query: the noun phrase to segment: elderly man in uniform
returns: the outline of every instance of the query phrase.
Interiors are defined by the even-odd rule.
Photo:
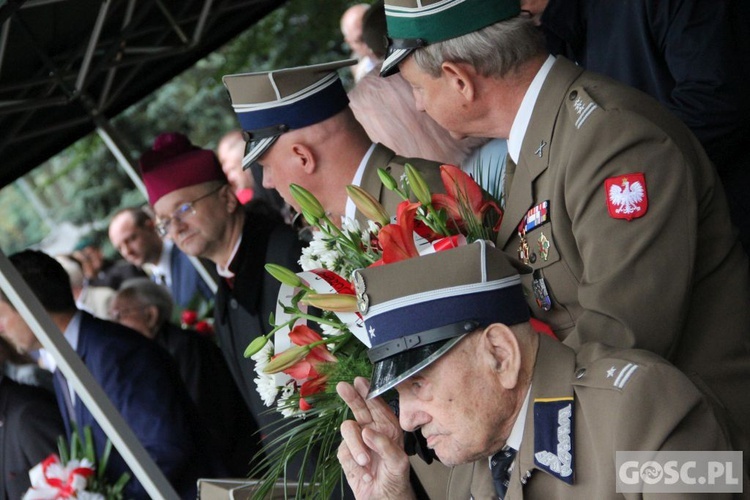
[[[534,272],[523,281],[533,315],[551,325],[560,339],[576,350],[591,340],[618,347],[642,348],[663,356],[685,372],[702,380],[727,408],[732,421],[740,426],[732,436],[746,451],[750,425],[750,298],[747,259],[732,227],[722,185],[699,142],[682,123],[645,94],[586,71],[563,58],[548,56],[542,34],[520,9],[518,0],[487,2],[476,0],[437,2],[386,0],[386,12],[392,47],[382,69],[386,75],[399,69],[412,86],[418,106],[455,135],[508,138],[509,157],[505,191],[505,214],[496,245],[531,266]]]
[[[169,289],[176,304],[182,308],[195,307],[196,300],[207,301],[213,299],[213,293],[187,256],[170,240],[162,240],[156,230],[154,220],[141,207],[130,207],[118,211],[112,218],[108,230],[110,241],[126,261],[146,271],[154,282],[164,285]]]
[[[254,338],[270,332],[269,317],[275,310],[280,283],[263,270],[266,263],[274,263],[297,270],[301,245],[296,233],[284,223],[279,214],[262,202],[254,201],[247,205],[241,205],[228,184],[214,152],[193,146],[186,136],[176,133],[164,133],[156,138],[153,148],[142,155],[140,165],[145,186],[156,216],[156,227],[162,236],[171,238],[184,253],[208,259],[215,263],[220,277],[216,298],[214,323],[219,343],[237,385],[260,429],[267,429],[281,419],[280,413],[269,411],[260,398],[254,380],[254,360],[244,357],[244,351]]]
[[[406,162],[421,172],[433,192],[442,189],[439,172],[439,163],[415,158],[402,158],[382,145],[373,143],[348,106],[349,100],[337,72],[341,68],[353,64],[353,59],[330,63],[266,72],[223,76],[250,150],[242,162],[246,168],[256,160],[263,166],[263,186],[276,189],[295,210],[301,209],[290,193],[289,184],[298,184],[312,193],[336,222],[341,217],[365,221],[364,217],[347,196],[346,185],[356,184],[377,198],[393,216],[401,197],[382,186],[377,170],[384,167],[397,181],[403,174]]]
[[[355,419],[341,425],[343,439],[338,456],[356,498],[414,498],[407,478],[408,464],[399,427],[407,431],[421,429],[428,445],[446,465],[473,463],[474,468],[492,468],[494,492],[471,487],[472,498],[542,498],[599,499],[616,498],[616,451],[732,451],[725,423],[709,400],[686,376],[662,358],[648,351],[610,348],[599,343],[587,344],[576,354],[571,348],[532,329],[518,271],[503,252],[481,240],[460,248],[359,271],[355,280],[364,308],[364,321],[374,344],[367,354],[374,365],[371,383],[360,377],[351,385],[341,381],[336,390],[351,408]],[[378,396],[393,388],[398,392],[399,416]],[[738,463],[731,477],[739,482],[740,472]],[[739,461],[740,452],[730,458]]]

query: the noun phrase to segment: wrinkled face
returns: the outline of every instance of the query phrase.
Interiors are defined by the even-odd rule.
[[[507,435],[502,435],[513,408],[511,395],[501,386],[483,361],[475,358],[476,349],[466,349],[472,344],[467,337],[432,364],[396,387],[399,395],[399,416],[401,427],[408,431],[421,430],[427,442],[444,464],[453,466],[489,457],[504,445]]]
[[[263,186],[268,189],[276,189],[283,199],[299,213],[300,208],[292,196],[289,188],[290,184],[296,184],[306,187],[307,176],[297,158],[290,150],[290,134],[282,134],[274,143],[258,160],[263,172]]]
[[[137,331],[146,337],[151,338],[150,326],[149,322],[150,316],[149,308],[143,304],[139,302],[136,298],[118,295],[113,298],[109,310],[110,319]]]
[[[226,184],[216,191],[212,193],[216,188],[215,183],[203,183],[176,190],[160,198],[153,206],[156,217],[157,224],[169,222],[166,236],[172,239],[183,252],[189,255],[210,258],[222,250],[222,239],[225,234],[231,214],[235,207],[230,201],[230,197],[236,204],[236,198],[228,192],[230,187]]]
[[[41,348],[41,344],[19,312],[4,300],[0,299],[0,334],[13,345],[18,352],[25,353]]]
[[[138,227],[130,214],[124,212],[113,219],[109,228],[109,236],[112,243],[125,260],[139,267],[148,262],[154,264],[158,263],[162,248],[161,240],[150,223],[144,227]]]
[[[223,171],[229,183],[235,192],[241,189],[253,188],[253,181],[249,170],[242,170],[242,160],[244,156],[245,147],[245,143],[241,136],[228,138],[220,143],[217,151],[217,155]]]
[[[401,74],[411,86],[415,100],[417,111],[424,111],[455,138],[460,140],[468,135],[464,131],[466,123],[466,116],[464,112],[465,103],[460,101],[460,95],[450,84],[448,77],[443,74],[437,78],[433,77],[420,69],[414,61],[414,57],[408,56],[399,66]]]

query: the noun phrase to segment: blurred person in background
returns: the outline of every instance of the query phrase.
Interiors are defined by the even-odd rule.
[[[240,477],[247,475],[251,459],[258,450],[255,423],[245,405],[219,348],[212,340],[191,329],[184,329],[171,322],[173,302],[169,292],[165,287],[145,278],[134,278],[124,282],[112,301],[110,308],[110,319],[131,328],[164,348],[175,361],[181,377],[190,395],[208,426],[220,454],[225,457],[232,477]]]
[[[150,214],[140,207],[131,207],[120,210],[112,217],[109,228],[109,237],[112,244],[129,263],[142,269],[150,276],[153,281],[166,286],[171,293],[175,303],[182,308],[195,308],[199,301],[212,301],[214,294],[187,255],[182,252],[171,240],[162,240],[155,228],[155,224]]]
[[[144,272],[137,267],[123,260],[114,260],[105,257],[102,248],[103,235],[95,232],[81,238],[76,244],[72,254],[81,264],[86,286],[105,286],[117,290],[122,282],[126,279],[139,276],[145,276]]]
[[[70,278],[72,292],[78,308],[86,311],[101,319],[106,319],[108,316],[109,304],[116,291],[108,286],[98,286],[92,285],[84,279],[83,270],[80,262],[74,256],[61,254],[54,257],[62,266]]]
[[[355,83],[376,67],[379,61],[372,50],[363,40],[363,23],[364,17],[370,8],[370,4],[361,3],[352,6],[347,9],[342,16],[340,22],[340,28],[345,42],[349,47],[353,56],[359,61],[351,69]]]

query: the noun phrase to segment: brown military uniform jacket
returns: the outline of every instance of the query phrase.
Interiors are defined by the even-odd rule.
[[[531,499],[576,499],[641,498],[640,494],[616,494],[616,451],[692,450],[703,451],[732,450],[725,413],[674,366],[648,351],[611,348],[598,343],[587,344],[579,353],[541,334],[540,344],[533,376],[522,442],[514,463],[506,500]],[[489,471],[489,463],[487,459],[454,468],[439,486],[446,489],[446,493],[427,491],[439,498],[488,500],[498,498]],[[543,462],[545,455],[556,457],[561,465],[559,475],[534,460],[537,453]],[[562,423],[557,410],[569,404],[572,415],[568,422],[569,432]],[[535,441],[538,436],[553,436],[554,449],[545,449]],[[748,488],[747,470],[733,473]],[[655,499],[677,498],[669,495],[658,494]],[[701,498],[682,493],[678,498]],[[713,493],[710,498],[730,498]]]
[[[378,175],[378,168],[383,168],[389,171],[392,177],[398,182],[405,173],[404,165],[407,163],[413,166],[424,178],[432,193],[443,193],[444,189],[439,172],[440,163],[433,161],[415,158],[406,158],[396,155],[393,151],[378,143],[372,153],[365,167],[360,187],[378,199],[390,216],[395,216],[397,207],[402,201],[399,195],[383,186]],[[356,218],[361,223],[366,221],[365,217],[357,210]]]
[[[640,348],[662,355],[717,396],[728,409],[731,418],[750,437],[750,295],[748,284],[748,263],[731,226],[725,196],[714,169],[695,137],[685,126],[646,95],[584,70],[559,57],[541,88],[523,143],[517,168],[509,161],[506,185],[506,210],[497,245],[516,258],[522,243],[518,225],[531,210],[525,238],[529,248],[528,262],[535,272],[523,282],[534,316],[550,324],[563,342],[577,350],[586,342],[595,341],[618,347]],[[549,312],[540,307],[546,299],[552,303]],[[643,191],[628,187],[638,181]]]
[[[597,344],[588,344],[577,353],[545,336],[540,336],[540,346],[534,372],[522,443],[515,460],[506,500],[530,498],[578,499],[641,498],[640,494],[616,494],[616,451],[690,450],[703,451],[731,450],[728,431],[723,420],[710,400],[696,388],[684,374],[658,356],[643,350],[620,350]],[[537,443],[543,435],[552,435],[558,449],[545,449]],[[545,469],[544,462],[550,462],[548,456],[560,461],[559,473]],[[567,406],[572,406],[570,419],[559,417]],[[563,410],[550,412],[544,405],[555,405]],[[712,494],[710,498],[727,498],[731,495]],[[654,498],[675,498],[661,493]],[[682,494],[679,498],[696,498],[701,497]],[[741,471],[734,473],[739,480]]]

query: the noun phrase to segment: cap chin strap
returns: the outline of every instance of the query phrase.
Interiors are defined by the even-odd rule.
[[[285,124],[279,124],[259,129],[251,130],[242,130],[242,136],[245,142],[251,142],[270,137],[276,136],[288,131],[289,127]]]
[[[466,320],[454,324],[446,325],[433,329],[392,340],[379,345],[368,350],[367,355],[371,362],[375,363],[405,351],[413,349],[470,333],[479,328],[479,322],[472,320]]]
[[[399,38],[393,39],[388,37],[388,46],[389,50],[412,49],[416,49],[427,46],[428,44],[424,39],[418,38],[413,39]]]

